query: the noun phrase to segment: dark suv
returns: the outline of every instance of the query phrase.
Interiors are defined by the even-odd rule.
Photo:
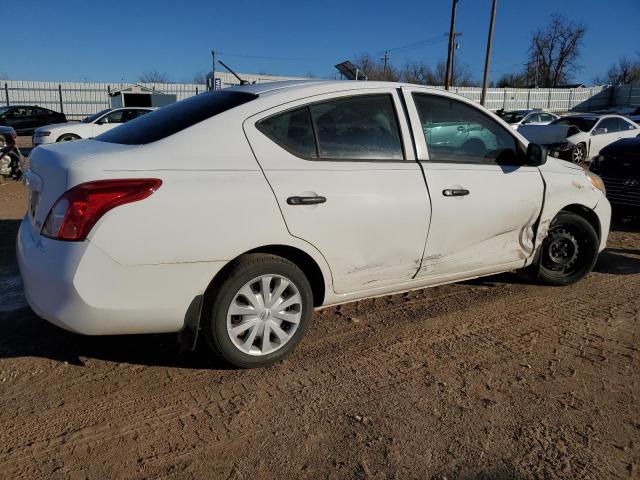
[[[630,213],[640,212],[640,137],[619,140],[602,149],[597,157],[592,161],[590,169],[601,177],[606,187],[606,194],[615,212]]]
[[[0,107],[0,125],[11,126],[20,135],[29,135],[38,127],[55,123],[65,123],[67,120],[65,115],[39,106],[21,105],[19,106],[10,106]]]

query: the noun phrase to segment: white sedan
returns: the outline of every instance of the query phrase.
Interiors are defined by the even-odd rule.
[[[80,122],[72,122],[49,125],[35,129],[33,136],[33,146],[52,143],[75,140],[85,138],[92,138],[98,135],[147,113],[153,110],[153,108],[139,107],[123,107],[106,109],[85,118]]]
[[[526,109],[520,110],[499,111],[499,116],[506,122],[512,126],[512,128],[516,129],[521,125],[546,125],[559,118],[559,116],[550,112],[537,109]]]
[[[528,142],[499,118],[477,104],[451,93],[420,86],[385,82],[295,81],[241,86],[195,96],[143,116],[91,140],[45,146],[35,149],[27,177],[30,194],[28,211],[20,226],[17,253],[28,302],[38,315],[68,330],[91,335],[179,332],[184,345],[193,346],[199,332],[215,355],[238,367],[264,366],[288,355],[307,330],[315,308],[514,270],[525,270],[534,279],[550,285],[568,285],[581,279],[591,270],[607,241],[611,211],[599,177],[577,166],[547,156],[543,148]],[[461,143],[440,135],[438,143],[428,143],[429,126],[457,123],[465,130],[471,125],[482,134]],[[452,137],[459,129],[447,128]]]
[[[566,157],[574,163],[580,164],[598,155],[601,149],[614,142],[621,139],[635,137],[640,135],[640,125],[620,115],[579,114],[561,117],[547,126],[531,126],[527,125],[519,127],[518,131],[530,141],[550,146],[562,152],[566,152]]]

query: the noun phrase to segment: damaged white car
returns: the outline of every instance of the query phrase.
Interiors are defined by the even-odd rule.
[[[634,122],[620,115],[610,115],[582,114],[562,117],[545,126],[531,125],[521,125],[517,131],[530,141],[545,146],[553,156],[572,161],[577,164],[583,163],[599,154],[600,150],[619,139],[640,136],[640,126]]]
[[[196,96],[139,117],[92,140],[56,144],[35,149],[26,178],[30,193],[28,211],[20,227],[17,251],[27,299],[38,315],[68,330],[89,335],[178,332],[183,343],[193,348],[199,333],[214,354],[240,368],[266,365],[287,356],[307,331],[315,308],[520,269],[547,285],[569,285],[589,273],[607,240],[611,212],[600,178],[572,164],[547,157],[544,149],[527,141],[502,120],[479,105],[449,92],[412,85],[386,82],[290,81],[235,87]]]

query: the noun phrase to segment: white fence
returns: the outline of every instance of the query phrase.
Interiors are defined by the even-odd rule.
[[[640,105],[640,85],[608,88],[602,87],[567,89],[530,89],[488,88],[486,106],[490,109],[512,109],[539,108],[558,112],[572,110],[585,111],[616,106]],[[0,95],[0,104],[13,105],[37,105],[57,111],[63,111],[70,120],[79,119],[109,107],[109,92],[126,86],[118,83],[84,83],[28,81],[5,80],[0,85],[4,91]],[[179,100],[207,91],[204,84],[171,83],[173,84],[140,84],[162,92],[176,95]],[[474,101],[480,102],[481,89],[477,87],[454,87],[450,90]],[[242,78],[257,83],[297,78],[241,74]],[[238,84],[237,79],[229,74],[221,72],[216,74],[223,88],[229,86]]]
[[[120,83],[83,83],[32,81],[7,80],[0,82],[0,105],[36,105],[65,113],[69,120],[77,120],[109,107],[109,93],[128,85]],[[206,91],[206,85],[202,84],[172,83],[168,84],[158,83],[138,83],[140,85],[169,94],[176,94],[178,101]],[[273,81],[294,79],[297,77],[279,77],[273,76],[240,74],[242,78],[250,82],[260,83]],[[216,76],[223,88],[239,84],[238,80],[232,75],[220,71]]]

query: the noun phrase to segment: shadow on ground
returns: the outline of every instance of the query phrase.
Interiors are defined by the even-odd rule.
[[[225,365],[209,358],[206,350],[201,344],[196,352],[181,351],[174,334],[88,337],[71,333],[54,326],[36,316],[26,305],[15,257],[15,240],[20,222],[16,220],[0,220],[0,358],[7,358],[27,356],[41,357],[83,366],[83,358],[93,358],[122,363],[181,368],[192,368],[227,369]],[[602,252],[594,270],[600,273],[620,275],[640,274],[640,249],[628,248],[611,248]],[[472,286],[495,286],[499,284],[529,284],[527,280],[513,273],[506,273],[472,280],[462,283]],[[617,228],[637,229],[632,231],[640,231],[635,222]]]

